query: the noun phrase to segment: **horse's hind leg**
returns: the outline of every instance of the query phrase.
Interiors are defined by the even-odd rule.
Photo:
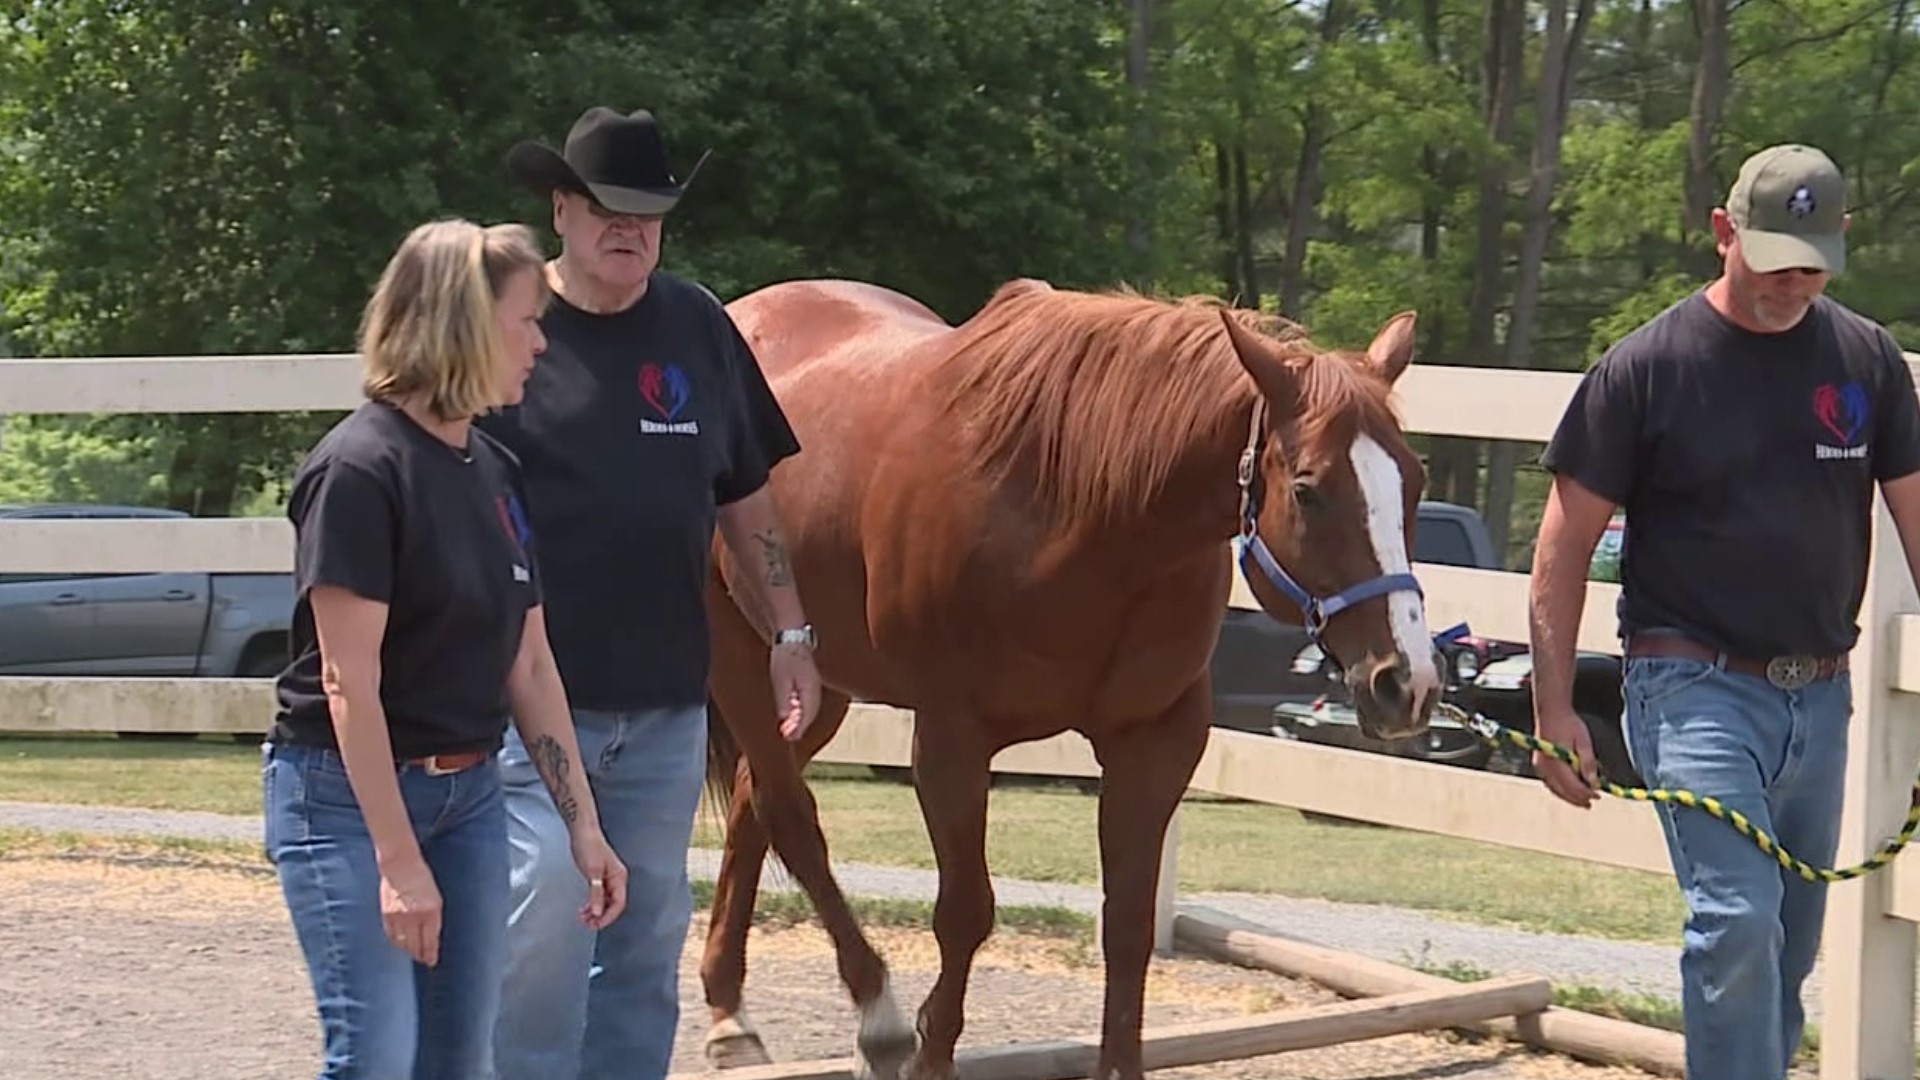
[[[708,1036],[711,1061],[714,1042],[733,1038],[737,1047],[759,1050],[759,1040],[747,1025],[727,1023],[738,1014],[744,977],[746,939],[761,865],[768,842],[810,900],[835,947],[840,975],[860,1013],[857,1071],[890,1080],[913,1050],[913,1033],[890,990],[887,967],[861,931],[833,875],[814,800],[800,774],[800,766],[831,739],[844,718],[850,700],[843,694],[823,690],[820,712],[798,747],[785,742],[777,726],[766,648],[734,609],[724,607],[715,613],[712,695],[746,764],[735,773],[738,787],[730,810],[728,852],[724,859],[703,968],[715,1026]]]
[[[770,1056],[742,1004],[748,942],[763,865],[770,841],[755,811],[756,789],[751,767],[730,738],[726,746],[709,748],[728,757],[717,765],[733,774],[733,790],[728,806],[725,838],[702,963],[702,979],[712,1024],[705,1039],[705,1055],[712,1066],[723,1069],[771,1063]],[[818,716],[794,751],[802,765],[830,741],[843,720],[850,698],[829,688],[823,691]],[[710,706],[716,720],[728,722],[726,709],[716,701]]]
[[[721,861],[718,870],[701,971],[711,1022],[703,1047],[710,1065],[722,1069],[771,1063],[770,1056],[742,1005],[748,935],[768,841],[752,810],[752,775],[732,739],[710,741],[710,754],[728,756],[714,763],[714,769],[733,775]],[[717,702],[710,704],[710,722],[718,728],[731,722]]]
[[[1204,678],[1158,717],[1118,731],[1099,731],[1090,738],[1103,772],[1098,824],[1104,895],[1102,941],[1105,958],[1105,998],[1101,1049],[1096,1076],[1104,1080],[1141,1080],[1143,1073],[1141,1043],[1145,981],[1153,943],[1156,894],[1164,834],[1205,748],[1210,729],[1210,692]]]

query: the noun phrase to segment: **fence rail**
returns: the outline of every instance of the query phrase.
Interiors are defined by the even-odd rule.
[[[1193,781],[1198,791],[1661,874],[1670,873],[1654,812],[1644,804],[1605,799],[1583,812],[1552,799],[1538,782],[1216,729]],[[0,414],[265,412],[352,409],[359,401],[357,358],[329,355],[110,358],[0,361]],[[1906,856],[1882,873],[1832,887],[1824,960],[1821,1080],[1914,1075],[1916,921],[1920,921],[1920,870]],[[1863,859],[1900,825],[1920,752],[1920,605],[1889,517],[1876,499],[1871,575],[1851,677],[1855,696],[1841,861]],[[291,568],[291,528],[281,519],[0,521],[0,573],[283,572]],[[0,677],[0,730],[43,732],[119,731],[260,732],[272,708],[271,685],[260,679],[64,678]],[[1398,398],[1409,432],[1539,442],[1548,438],[1578,380],[1573,374],[1416,366],[1403,378]],[[1420,564],[1432,626],[1466,622],[1486,637],[1525,641],[1526,579],[1520,574]],[[821,761],[900,766],[909,762],[910,713],[882,706],[857,705]],[[1007,749],[994,760],[995,771],[1073,777],[1099,775],[1086,741],[1070,734]],[[1614,585],[1590,584],[1579,644],[1584,649],[1618,655],[1613,627]],[[1163,942],[1170,939],[1175,881],[1168,872],[1161,894]],[[1236,580],[1233,606],[1255,607],[1243,581]],[[1410,837],[1405,858],[1419,859],[1419,841]]]

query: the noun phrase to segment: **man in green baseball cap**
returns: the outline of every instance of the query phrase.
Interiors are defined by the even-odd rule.
[[[1706,288],[1707,298],[1740,327],[1754,333],[1779,334],[1798,326],[1824,291],[1831,277],[1845,269],[1845,234],[1850,219],[1846,207],[1846,179],[1834,163],[1823,151],[1801,144],[1783,144],[1761,150],[1744,161],[1724,207],[1714,209],[1712,220],[1717,246],[1724,263],[1724,275]]]
[[[1834,162],[1822,151],[1800,144],[1785,144],[1763,150],[1744,161],[1725,208],[1748,267],[1761,274],[1790,270],[1814,270],[1831,274],[1840,273],[1845,267],[1846,180]]]
[[[1584,809],[1594,797],[1593,738],[1571,701],[1590,555],[1615,514],[1625,513],[1617,622],[1623,660],[1621,734],[1645,786],[1710,793],[1812,866],[1831,866],[1838,850],[1849,756],[1850,670],[1869,565],[1876,489],[1897,524],[1907,567],[1920,561],[1920,401],[1900,347],[1880,324],[1822,293],[1845,262],[1846,183],[1833,162],[1816,148],[1784,144],[1749,157],[1712,225],[1722,263],[1720,275],[1613,343],[1577,386],[1541,461],[1553,477],[1535,545],[1531,590],[1534,731],[1580,755],[1581,773],[1536,754],[1536,771],[1555,796]],[[1655,805],[1687,914],[1679,962],[1687,1080],[1785,1080],[1805,1029],[1802,990],[1819,954],[1828,885],[1783,872],[1772,855],[1697,808]]]

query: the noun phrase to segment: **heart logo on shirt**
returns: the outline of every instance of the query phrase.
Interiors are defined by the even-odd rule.
[[[691,399],[691,386],[685,374],[677,365],[659,365],[650,361],[640,367],[638,383],[641,398],[664,420],[674,420]]]
[[[1844,445],[1851,446],[1858,435],[1865,429],[1869,412],[1868,398],[1864,387],[1856,381],[1838,385],[1830,383],[1819,386],[1814,392],[1813,409],[1816,419]]]

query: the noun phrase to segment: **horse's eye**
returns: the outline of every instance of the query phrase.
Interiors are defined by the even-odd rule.
[[[1310,509],[1318,507],[1321,501],[1320,494],[1316,486],[1307,480],[1296,480],[1292,487],[1294,499],[1299,506]]]

